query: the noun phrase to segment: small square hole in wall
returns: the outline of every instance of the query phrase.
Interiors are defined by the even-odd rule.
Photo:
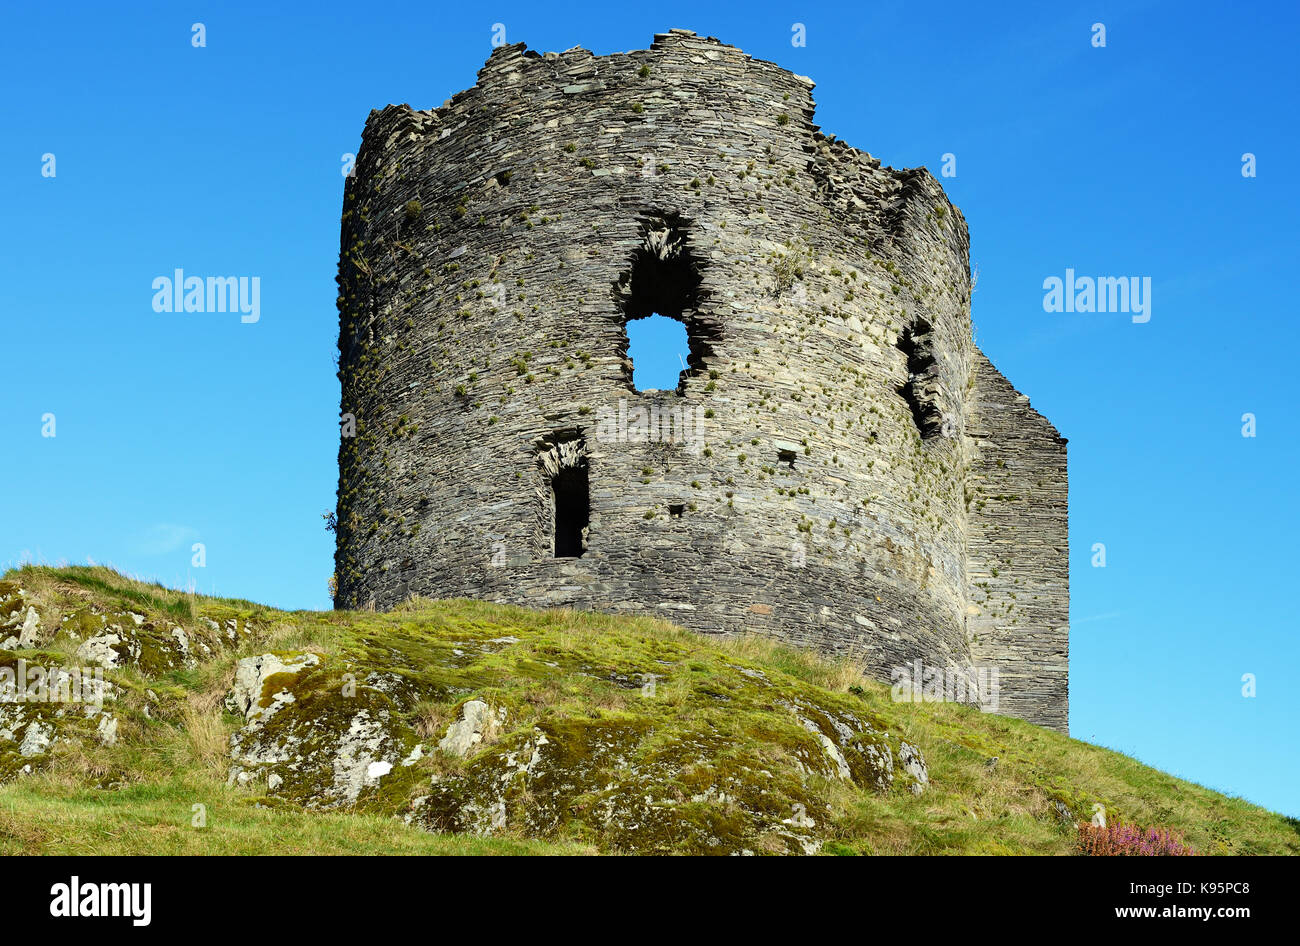
[[[625,380],[633,391],[671,390],[684,395],[688,378],[704,370],[717,340],[717,328],[698,309],[705,296],[702,286],[702,262],[693,258],[688,222],[676,214],[648,212],[640,219],[642,242],[632,253],[627,267],[612,285],[614,297],[621,310],[623,333],[618,353],[624,364]]]
[[[667,507],[671,518],[678,519],[682,518],[684,512],[685,504],[672,504]]]

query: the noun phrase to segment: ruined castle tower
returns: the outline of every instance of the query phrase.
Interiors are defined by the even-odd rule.
[[[389,607],[414,594],[657,615],[705,633],[756,632],[860,660],[886,681],[895,667],[998,668],[999,712],[1067,728],[1068,587],[1065,442],[972,344],[968,236],[965,221],[927,170],[895,170],[817,130],[810,81],[716,41],[675,29],[642,51],[598,57],[582,49],[541,56],[518,45],[495,49],[473,87],[429,112],[396,105],[371,113],[344,201],[339,287],[342,405],[336,565],[338,607]],[[626,324],[654,312],[683,322],[691,349],[676,392],[634,389]]]

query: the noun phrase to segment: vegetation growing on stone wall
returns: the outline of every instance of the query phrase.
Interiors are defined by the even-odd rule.
[[[502,531],[513,548],[532,525],[531,493],[513,466],[522,443],[557,426],[588,426],[587,416],[620,395],[607,385],[620,376],[618,341],[608,337],[608,285],[644,214],[685,213],[700,261],[717,260],[705,283],[714,298],[701,312],[719,335],[706,380],[688,379],[682,395],[706,410],[712,446],[682,460],[675,476],[636,477],[644,458],[633,451],[608,451],[604,473],[628,488],[602,514],[609,561],[657,554],[610,540],[623,532],[634,546],[667,520],[639,522],[647,506],[668,504],[674,484],[705,483],[704,512],[672,535],[680,553],[708,558],[724,540],[758,550],[789,538],[772,527],[796,514],[810,517],[824,564],[845,572],[845,586],[866,594],[880,563],[870,537],[882,531],[905,534],[917,547],[944,546],[946,576],[963,544],[962,483],[948,443],[920,444],[902,403],[887,394],[899,381],[892,340],[920,314],[938,313],[954,371],[940,380],[958,397],[966,360],[965,223],[929,179],[898,171],[813,131],[803,81],[714,41],[677,34],[649,51],[605,58],[579,50],[559,55],[559,69],[521,54],[500,52],[478,88],[429,115],[394,106],[372,117],[345,197],[341,321],[368,329],[363,355],[340,364],[345,406],[365,422],[364,434],[340,448],[338,576],[341,606],[398,601],[411,571],[437,574],[448,593],[479,593],[486,578],[484,533]],[[583,561],[584,576],[622,600],[643,600],[637,580],[605,571],[597,556]],[[751,443],[754,434],[802,442],[799,474],[773,474],[771,451]],[[745,88],[737,95],[726,70],[658,68],[658,63],[701,54],[745,64]],[[434,445],[445,454],[498,457],[485,471],[439,468],[436,483],[422,483]],[[422,201],[421,224],[446,220],[446,229],[398,248],[406,199]],[[787,612],[757,624],[797,635],[818,620],[796,593]],[[671,108],[688,93],[704,106],[687,136],[675,136]],[[500,126],[501,111],[483,106],[508,71],[517,121]],[[728,120],[729,105],[751,102],[755,87],[775,106],[756,122]],[[854,640],[853,596],[840,594],[834,635]],[[386,543],[398,520],[425,525],[419,542]],[[556,584],[530,578],[513,582],[517,593],[549,595]],[[469,475],[480,479],[474,502],[448,488]],[[482,149],[489,139],[507,150],[512,174]],[[674,148],[629,149],[631,131],[650,145],[671,136]],[[904,633],[930,634],[934,615]],[[954,614],[966,589],[948,587]],[[798,118],[778,132],[772,114]],[[656,121],[635,121],[635,104]],[[418,507],[413,492],[432,494]]]

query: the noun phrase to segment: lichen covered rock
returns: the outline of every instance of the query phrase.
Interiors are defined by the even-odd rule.
[[[60,742],[75,743],[97,741],[106,745],[116,741],[117,725],[114,703],[121,691],[102,677],[60,667],[48,667],[8,650],[0,650],[0,783],[44,767],[51,747]]]
[[[148,673],[195,667],[202,658],[210,657],[222,649],[235,647],[252,637],[255,632],[251,623],[231,617],[221,624],[209,617],[200,615],[188,630],[163,616],[142,614],[133,610],[106,611],[92,605],[64,616],[61,628],[72,641],[81,641],[75,653],[79,661],[108,669],[129,667]]]
[[[222,614],[222,622],[176,608],[174,614],[162,608],[90,595],[58,596],[53,601],[11,579],[0,581],[0,783],[44,768],[57,747],[117,746],[120,736],[122,687],[113,681],[113,674],[126,671],[151,676],[198,667],[199,662],[251,639],[255,632],[247,617]],[[157,694],[148,689],[149,698],[141,708],[142,715],[150,719],[150,703],[158,704]],[[177,619],[190,623],[188,631]]]
[[[900,745],[855,699],[755,669],[718,652],[701,655],[670,635],[601,640],[519,627],[504,636],[496,625],[447,627],[415,611],[383,630],[352,627],[341,633],[336,653],[263,654],[240,661],[228,705],[246,720],[232,739],[231,783],[262,786],[268,799],[310,808],[352,807],[389,814],[433,831],[583,840],[613,852],[815,853],[834,831],[833,785],[880,794],[914,778],[894,764]]]

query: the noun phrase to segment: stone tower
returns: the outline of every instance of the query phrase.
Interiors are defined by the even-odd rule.
[[[714,40],[673,29],[645,50],[599,57],[579,48],[540,56],[519,44],[495,49],[472,87],[428,112],[395,105],[370,114],[344,204],[338,284],[343,426],[337,518],[337,606],[389,608],[409,596],[456,597],[660,616],[704,633],[756,632],[861,661],[881,679],[917,661],[963,674],[998,668],[998,711],[1064,730],[1067,725],[1068,585],[1065,442],[972,344],[967,224],[927,170],[895,170],[817,130],[809,80]],[[626,324],[654,313],[683,322],[690,348],[675,392],[634,389]]]

